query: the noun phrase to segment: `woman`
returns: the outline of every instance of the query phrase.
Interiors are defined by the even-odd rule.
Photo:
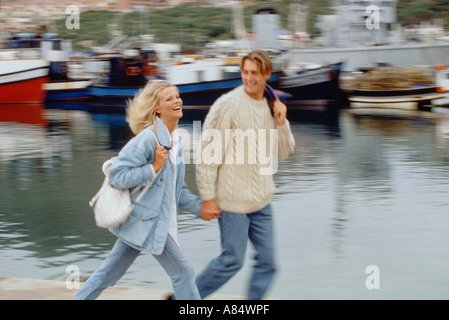
[[[195,282],[194,272],[182,254],[177,243],[177,206],[196,214],[200,213],[201,203],[197,197],[190,193],[184,182],[185,166],[183,161],[180,137],[176,130],[178,121],[182,116],[182,101],[175,86],[162,82],[151,82],[146,85],[144,89],[137,94],[128,106],[128,115],[127,120],[135,136],[122,149],[109,170],[109,179],[111,184],[120,189],[133,188],[141,183],[144,187],[156,177],[153,184],[135,208],[127,220],[119,227],[110,229],[118,238],[111,252],[102,265],[87,281],[76,295],[74,299],[96,299],[104,289],[115,284],[119,280],[141,252],[150,252],[165,270],[171,279],[176,299],[190,300],[200,299]],[[131,197],[135,199],[139,195],[139,191]],[[148,130],[153,130],[154,135]]]

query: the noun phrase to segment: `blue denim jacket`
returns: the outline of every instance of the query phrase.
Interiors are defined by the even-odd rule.
[[[176,164],[168,159],[154,183],[135,207],[128,219],[119,227],[108,229],[127,244],[139,250],[158,255],[162,253],[168,233],[168,227],[175,171],[173,166],[177,165],[176,178],[175,198],[178,207],[194,214],[198,215],[201,208],[201,202],[198,197],[191,193],[184,182],[185,166],[182,155],[181,145],[177,159],[182,159]],[[122,149],[109,170],[109,180],[112,185],[119,189],[133,188],[141,183],[145,187],[154,177],[150,166],[154,159],[156,144],[154,137],[148,130],[154,130],[152,125],[129,141]],[[171,143],[169,133],[162,120],[157,117],[157,129],[155,133],[159,141],[170,153]],[[143,189],[142,188],[131,197],[133,201]]]

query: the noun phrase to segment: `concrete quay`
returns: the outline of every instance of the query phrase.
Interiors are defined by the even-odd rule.
[[[43,280],[13,277],[0,277],[0,300],[71,300],[76,293],[78,289],[68,289],[65,281]],[[171,290],[160,290],[148,288],[124,287],[120,286],[108,287],[99,297],[98,300],[165,300]],[[245,298],[236,296],[215,294],[209,297],[208,300],[241,300]],[[80,287],[83,285],[80,282]]]

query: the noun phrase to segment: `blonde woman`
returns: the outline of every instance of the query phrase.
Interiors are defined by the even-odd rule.
[[[176,130],[179,119],[183,116],[181,100],[176,86],[163,82],[152,82],[147,84],[143,90],[139,92],[129,104],[127,112],[127,120],[135,136],[123,148],[109,170],[109,178],[112,185],[120,189],[133,188],[139,184],[146,185],[156,178],[153,184],[135,208],[127,220],[119,227],[110,229],[118,238],[111,252],[99,269],[95,271],[76,295],[74,299],[96,299],[104,289],[115,284],[123,275],[141,252],[150,252],[165,270],[171,279],[176,299],[194,300],[200,298],[195,282],[194,272],[180,251],[177,240],[177,206],[198,215],[201,209],[201,202],[197,197],[190,193],[184,182],[185,167],[183,160],[180,137]],[[160,144],[158,147],[153,134],[148,130],[153,130]],[[138,197],[139,191],[132,198]]]

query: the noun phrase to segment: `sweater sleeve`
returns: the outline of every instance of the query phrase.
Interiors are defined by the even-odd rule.
[[[225,139],[225,130],[230,128],[231,115],[232,104],[227,103],[227,100],[222,97],[213,104],[210,109],[204,123],[202,133],[199,153],[200,157],[200,161],[197,165],[196,170],[196,180],[201,199],[204,201],[216,199],[216,184],[219,167],[224,162],[225,154],[224,137]]]
[[[286,123],[282,126],[278,126],[278,156],[279,160],[282,160],[286,158],[293,152],[295,145],[295,140],[291,131],[289,122],[286,119]]]

